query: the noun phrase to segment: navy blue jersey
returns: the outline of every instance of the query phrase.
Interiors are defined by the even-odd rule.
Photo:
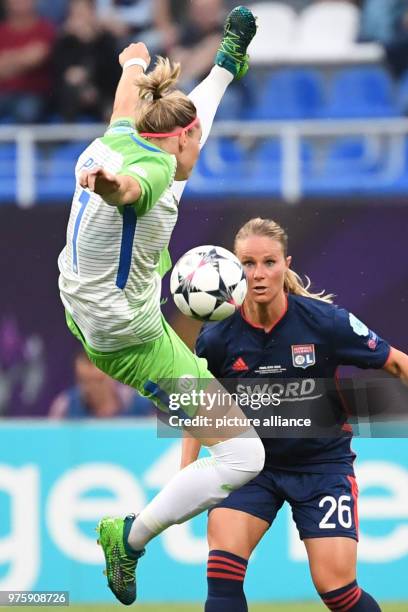
[[[302,399],[300,395],[309,393],[318,379],[334,379],[338,365],[352,365],[361,368],[382,368],[386,362],[390,351],[390,346],[345,309],[315,299],[289,294],[286,312],[269,333],[246,321],[241,311],[222,321],[203,326],[196,344],[196,354],[207,359],[209,369],[216,378],[240,378],[240,386],[245,378],[291,379],[288,391],[289,399]],[[283,469],[304,472],[353,474],[353,463],[355,456],[351,449],[351,435],[346,437],[324,438],[301,438],[293,439],[263,438],[266,454],[265,468]],[[338,393],[325,395],[324,402],[337,403],[339,409],[344,410]]]

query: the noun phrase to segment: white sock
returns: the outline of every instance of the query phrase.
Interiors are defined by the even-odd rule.
[[[193,91],[189,94],[189,98],[194,102],[201,125],[202,129],[202,136],[199,148],[203,147],[209,136],[217,109],[228,86],[232,81],[234,77],[230,72],[223,68],[216,65],[215,64],[207,77],[195,87]],[[179,201],[186,185],[186,181],[176,181],[173,185],[172,190],[178,201]]]
[[[130,546],[136,550],[142,549],[148,541],[173,524],[183,522],[224,499],[228,496],[231,490],[239,488],[255,477],[263,468],[265,457],[264,446],[253,430],[238,437],[221,442],[208,448],[212,457],[200,459],[191,464],[176,474],[151,502],[142,510],[133,523],[128,539]]]
[[[202,136],[200,146],[203,147],[209,135],[217,109],[228,86],[233,81],[233,76],[230,72],[223,68],[215,65],[205,79],[197,85],[193,91],[189,94],[189,98],[192,100],[196,107],[198,116],[202,127]]]

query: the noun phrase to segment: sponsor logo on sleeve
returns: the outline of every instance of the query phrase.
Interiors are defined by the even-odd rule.
[[[368,336],[369,334],[369,330],[367,326],[361,321],[351,313],[349,313],[349,321],[352,328],[355,333],[359,336]]]
[[[315,356],[315,344],[306,344],[304,345],[291,345],[292,353],[292,362],[294,367],[298,367],[304,369],[314,365],[316,363]]]
[[[367,342],[367,345],[370,350],[375,351],[377,347],[378,343],[378,337],[374,332],[370,331],[369,334],[369,338]]]

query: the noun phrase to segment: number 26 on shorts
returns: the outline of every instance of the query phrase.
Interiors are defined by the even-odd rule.
[[[327,512],[321,520],[319,524],[319,529],[336,529],[340,525],[341,527],[349,529],[353,526],[351,507],[351,496],[347,495],[342,495],[337,499],[332,496],[326,496],[321,499],[318,506]],[[337,518],[338,523],[333,522]]]

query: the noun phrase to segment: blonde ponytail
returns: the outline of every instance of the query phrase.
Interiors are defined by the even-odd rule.
[[[320,292],[314,292],[308,291],[311,285],[311,281],[309,277],[305,276],[306,280],[306,285],[300,276],[293,270],[289,269],[285,272],[284,287],[286,292],[315,299],[329,303],[333,302],[334,294],[325,294],[324,290]]]
[[[284,257],[287,257],[288,236],[283,228],[273,220],[260,218],[258,217],[250,220],[239,230],[235,238],[234,249],[236,253],[237,249],[237,243],[241,240],[249,237],[253,235],[262,236],[278,241],[282,246]],[[285,275],[284,284],[284,288],[286,292],[323,301],[329,303],[333,302],[334,294],[327,294],[323,291],[316,293],[309,291],[311,284],[310,278],[306,277],[306,285],[300,276],[293,270],[287,269]]]
[[[169,58],[158,57],[156,65],[152,72],[139,75],[135,82],[142,103],[137,110],[136,125],[139,132],[156,133],[167,133],[172,131],[176,126],[185,127],[193,121],[197,113],[193,102],[182,92],[174,88],[180,76],[180,64],[170,62]]]
[[[155,69],[151,72],[147,74],[141,74],[136,81],[136,85],[139,90],[139,97],[144,100],[151,101],[158,100],[166,96],[171,92],[173,87],[177,82],[180,76],[180,64],[176,63],[172,64],[168,58],[159,57]]]

